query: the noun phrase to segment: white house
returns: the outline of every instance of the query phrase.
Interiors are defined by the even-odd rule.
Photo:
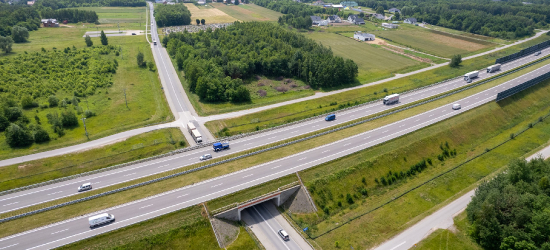
[[[404,23],[412,24],[416,24],[417,23],[417,19],[415,18],[408,18],[404,20]]]
[[[312,25],[318,25],[319,23],[320,22],[324,20],[321,17],[317,16],[310,16],[310,17],[312,21]]]
[[[372,17],[377,18],[375,19],[385,20],[385,16],[381,14],[372,14]]]
[[[321,20],[323,21],[319,21],[317,24],[317,26],[327,26],[329,25],[329,21],[327,20]]]
[[[400,10],[396,8],[391,8],[387,11],[391,13],[396,13],[396,12],[400,13]]]
[[[341,19],[340,17],[336,15],[331,15],[333,16],[328,16],[327,21],[330,23],[341,23]]]
[[[375,35],[358,31],[354,33],[354,39],[356,39],[362,41],[371,41],[375,40]]]
[[[397,24],[383,23],[382,22],[382,27],[392,29],[398,28],[398,25]]]
[[[356,15],[349,15],[348,18],[348,22],[359,25],[360,24],[365,24],[364,20]]]

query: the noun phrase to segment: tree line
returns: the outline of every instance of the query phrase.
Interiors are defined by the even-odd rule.
[[[278,18],[278,22],[281,24],[286,24],[299,29],[303,29],[311,27],[312,24],[310,16],[320,14],[326,14],[331,15],[338,14],[338,9],[332,8],[319,8],[321,7],[307,5],[289,0],[281,0],[277,1],[265,0],[254,0],[254,3],[260,6],[276,11],[286,14]]]
[[[241,23],[237,22],[226,28],[213,30],[209,29],[195,33],[172,33],[163,42],[167,48],[170,55],[175,59],[177,67],[185,72],[190,91],[197,94],[203,101],[216,102],[230,101],[239,102],[251,100],[248,90],[242,85],[242,79],[250,78],[257,74],[276,77],[280,76],[298,78],[302,80],[314,88],[339,86],[353,82],[358,72],[358,67],[353,61],[334,56],[330,48],[324,47],[314,41],[294,32],[286,30],[278,25],[269,23],[253,22]]]
[[[422,22],[477,34],[508,39],[513,39],[533,35],[536,28],[546,28],[550,22],[550,6],[537,4],[525,4],[512,2],[498,1],[465,1],[411,0],[404,1],[398,0],[389,1],[357,0],[358,5],[375,9],[382,8],[387,11],[390,8],[397,8],[401,10],[401,19],[409,17],[413,17]]]
[[[159,5],[155,6],[154,14],[157,24],[157,26],[162,27],[168,26],[189,25],[191,22],[191,14],[187,7],[182,4],[175,4],[173,5]]]
[[[41,16],[45,18],[52,18],[56,19],[60,22],[66,20],[70,23],[76,23],[81,22],[94,23],[98,21],[98,17],[95,11],[84,10],[74,9],[61,9],[53,10],[49,8],[41,10]]]
[[[109,6],[138,7],[142,6],[146,6],[146,0],[37,0],[34,5],[39,5],[53,9],[67,8],[82,7],[90,7]]]
[[[538,158],[528,162],[524,160],[515,160],[510,163],[508,170],[481,184],[466,209],[468,219],[472,224],[470,231],[470,236],[486,250],[550,250],[550,162]]]

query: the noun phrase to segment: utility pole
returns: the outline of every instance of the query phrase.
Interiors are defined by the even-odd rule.
[[[126,106],[129,110],[129,108],[127,102],[126,88],[124,88],[124,93]]]
[[[85,121],[86,119],[82,114],[82,119],[85,130],[85,134],[88,140],[89,140],[89,136],[87,130]]]

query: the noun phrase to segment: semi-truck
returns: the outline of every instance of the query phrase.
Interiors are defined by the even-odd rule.
[[[214,151],[220,151],[225,149],[229,149],[229,143],[227,142],[216,142],[218,143],[214,143],[213,146]]]
[[[393,95],[389,95],[385,97],[384,96],[383,103],[383,104],[387,105],[395,103],[398,103],[399,101],[399,94],[391,94]]]
[[[109,223],[115,220],[115,216],[111,214],[105,213],[94,216],[90,217],[89,218],[89,224],[90,228],[95,228],[93,227],[99,226],[103,224]]]
[[[478,77],[479,73],[479,71],[473,71],[471,72],[470,72],[464,75],[464,80],[467,81],[474,78]]]
[[[195,141],[195,142],[199,143],[202,142],[202,137],[201,135],[196,128],[193,123],[189,122],[187,125],[187,127],[188,131]]]
[[[493,65],[487,68],[487,73],[490,73],[500,70],[501,64],[496,64],[494,65]]]

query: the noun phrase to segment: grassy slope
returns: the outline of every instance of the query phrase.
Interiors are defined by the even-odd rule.
[[[323,32],[315,32],[304,34],[308,37],[332,49],[335,55],[350,59],[352,59],[358,65],[359,69],[358,80],[363,83],[365,82],[369,82],[393,76],[393,75],[407,68],[419,65],[422,63],[411,59],[388,51],[377,46],[359,42],[349,38],[335,34]],[[415,67],[415,69],[419,69],[419,67]]]
[[[439,229],[435,231],[429,236],[418,243],[414,249],[423,250],[482,250],[482,248],[469,237],[467,233],[470,225],[468,221],[466,216],[466,212],[462,212],[454,218],[455,228],[451,229]]]
[[[228,127],[231,134],[236,134],[255,130],[257,126],[261,129],[271,127],[320,114],[328,112],[337,107],[329,104],[335,102],[339,104],[351,102],[352,103],[356,102],[361,103],[376,99],[381,98],[385,95],[382,91],[385,87],[390,92],[395,92],[397,93],[427,85],[463,74],[467,72],[485,67],[494,64],[494,60],[499,57],[517,52],[522,49],[544,41],[550,39],[550,36],[543,36],[519,45],[495,53],[464,61],[460,68],[442,67],[373,86],[352,90],[329,96],[301,102],[267,110],[240,117],[209,122],[204,125],[214,134],[224,127]],[[258,121],[253,123],[250,121]]]
[[[212,3],[211,5],[238,20],[247,22],[250,21],[277,21],[279,16],[281,16],[284,14],[253,4],[243,4],[235,6],[234,4],[229,6],[221,3]]]
[[[160,82],[157,73],[136,66],[135,60],[138,50],[143,52],[147,61],[152,60],[152,54],[147,43],[142,36],[131,36],[129,37],[109,37],[109,44],[118,45],[122,47],[121,55],[117,57],[112,54],[108,56],[118,59],[119,65],[117,73],[113,75],[113,86],[106,90],[99,90],[95,95],[88,97],[87,101],[82,97],[80,105],[84,110],[88,108],[98,115],[86,120],[87,129],[91,140],[135,128],[161,122],[166,122],[173,119],[160,86]],[[77,127],[66,130],[66,134],[58,139],[47,122],[46,114],[60,110],[60,108],[52,108],[42,109],[36,108],[24,112],[30,118],[31,122],[36,123],[33,118],[36,114],[40,119],[43,127],[49,132],[53,140],[42,144],[34,144],[27,148],[12,149],[6,144],[4,136],[0,136],[0,159],[10,158],[72,145],[87,141],[82,123]],[[30,33],[30,39],[28,43],[14,45],[14,52],[7,56],[13,56],[26,51],[38,51],[43,47],[47,49],[71,47],[84,48],[85,44],[82,37],[88,28],[77,27],[71,28],[61,27],[63,28],[43,28]],[[65,93],[58,93],[58,97],[71,99],[72,95]],[[124,98],[124,89],[126,89],[129,109],[126,108]],[[95,45],[101,44],[98,38],[92,38]],[[38,100],[41,104],[46,100]]]
[[[307,170],[300,174],[307,187],[315,186],[317,191],[313,192],[313,199],[317,201],[323,200],[320,190],[324,189],[325,196],[329,191],[333,199],[325,199],[331,210],[330,216],[320,220],[315,216],[303,216],[304,225],[317,223],[315,235],[330,229],[356,215],[361,214],[381,204],[469,158],[482,152],[509,138],[510,133],[515,133],[525,128],[531,122],[548,113],[550,109],[550,102],[543,97],[550,94],[550,86],[547,82],[507,100],[497,103],[490,103],[469,112],[389,142],[342,159]],[[426,212],[443,204],[446,200],[464,190],[481,179],[505,166],[509,160],[518,157],[547,142],[550,138],[550,122],[548,119],[519,137],[481,157],[466,164],[456,170],[417,189],[382,208],[377,210],[316,239],[323,249],[332,249],[336,240],[343,244],[369,248],[389,238],[424,216]],[[381,187],[374,184],[374,179],[385,175],[389,171],[403,171],[423,158],[428,157],[434,159],[434,166],[415,176],[388,187]],[[435,156],[440,153],[439,144],[447,141],[458,152],[457,156],[442,162],[435,160]],[[356,198],[354,207],[347,204],[341,196],[347,193],[357,194],[357,189],[363,186],[369,190],[369,198]],[[343,209],[335,205],[337,201],[342,201]],[[366,177],[366,185],[361,183],[361,177]]]
[[[148,157],[172,151],[179,147],[187,145],[184,136],[178,128],[168,128],[154,131],[128,138],[127,140],[110,145],[82,152],[73,153],[60,156],[27,162],[4,167],[0,173],[0,192],[14,188],[81,173]],[[183,142],[183,145],[178,143]]]

